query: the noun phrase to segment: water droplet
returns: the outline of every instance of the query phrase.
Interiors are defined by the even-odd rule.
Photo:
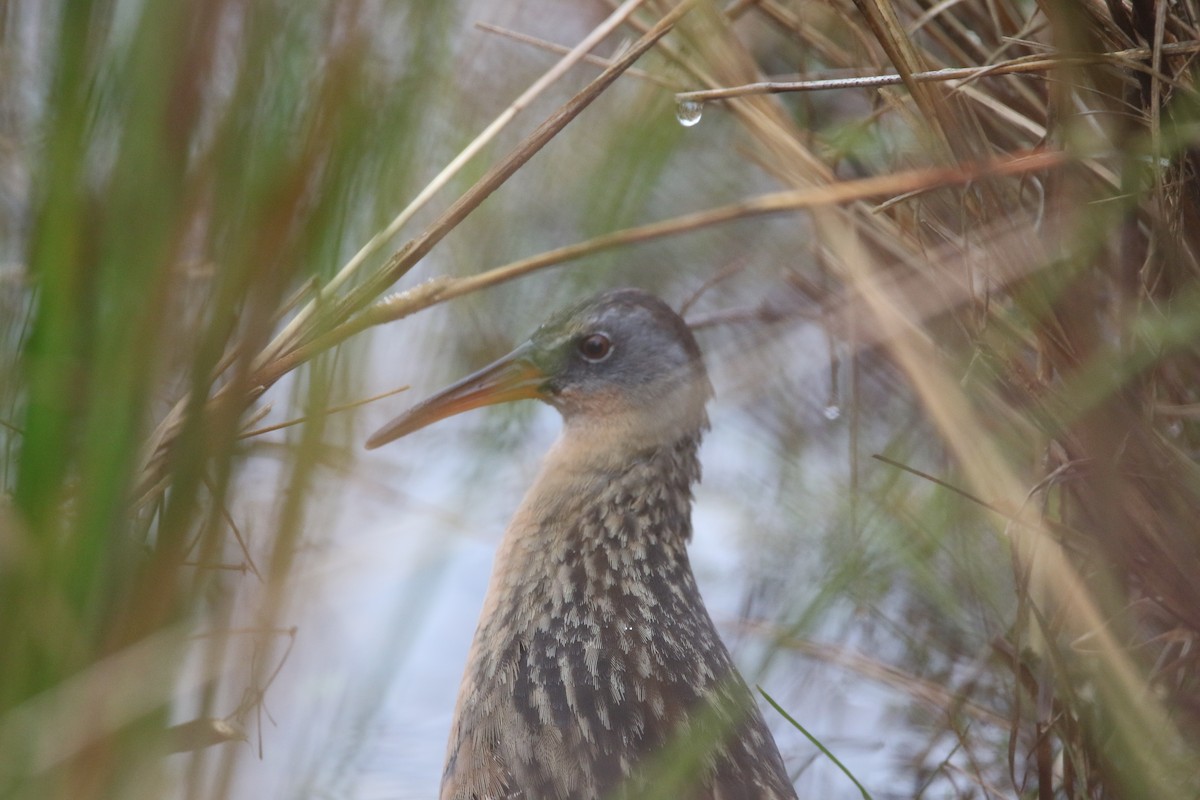
[[[676,117],[680,124],[685,127],[691,127],[700,122],[703,111],[703,104],[698,101],[685,99],[678,101],[676,111]]]
[[[825,418],[830,421],[834,421],[839,419],[841,415],[841,410],[839,406],[835,404],[831,404],[826,406],[823,412]]]

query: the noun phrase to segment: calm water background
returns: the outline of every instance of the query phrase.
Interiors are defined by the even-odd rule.
[[[535,403],[471,412],[368,454],[361,444],[373,429],[429,393],[500,355],[527,336],[548,312],[603,289],[629,284],[657,291],[675,307],[717,273],[734,267],[733,276],[704,295],[689,318],[788,300],[786,273],[812,261],[818,248],[803,217],[755,220],[605,254],[450,303],[364,335],[350,346],[364,359],[346,401],[411,384],[411,392],[376,402],[329,442],[332,454],[317,488],[294,581],[295,597],[279,625],[297,627],[295,641],[258,717],[246,720],[250,742],[237,746],[232,797],[432,798],[436,795],[455,697],[499,538],[560,426],[556,413]],[[770,634],[786,621],[799,637],[884,655],[895,639],[877,628],[877,618],[840,600],[824,602],[831,571],[860,545],[846,525],[851,463],[889,436],[883,413],[864,417],[844,408],[830,371],[830,341],[818,324],[721,324],[699,334],[718,395],[709,410],[714,424],[701,453],[705,478],[697,490],[692,563],[708,606],[749,683],[762,685],[881,798],[912,796],[911,786],[894,786],[908,728],[898,711],[907,699],[846,669],[777,649]],[[442,243],[398,288],[438,275],[473,273],[602,232],[698,210],[779,188],[738,152],[735,126],[716,108],[694,127],[679,126],[669,92],[623,79]],[[478,19],[561,43],[578,42],[605,13],[531,0],[517,3],[461,2],[452,9],[443,68],[423,125],[426,146],[411,170],[417,185],[430,178],[556,58],[472,28]],[[858,790],[799,733],[769,709],[765,712],[803,797],[858,798]],[[237,481],[233,512],[254,549],[255,529],[271,518],[282,478],[270,452],[250,459]],[[581,66],[528,109],[492,148],[501,153],[596,72]],[[262,399],[274,408],[262,425],[294,418],[293,384],[285,379]],[[229,578],[247,621],[263,599],[253,577]],[[403,21],[380,6],[378,35],[385,44]],[[223,708],[236,708],[244,683],[229,679]],[[404,72],[403,51],[381,59],[379,68]],[[342,258],[349,258],[366,236],[348,236]],[[856,457],[848,448],[852,424],[860,436]],[[289,434],[276,432],[262,440],[281,443]],[[613,39],[599,50],[611,54],[621,43]]]
[[[242,760],[237,796],[319,796],[369,798],[435,798],[457,689],[499,538],[560,424],[556,412],[534,402],[514,407],[482,410],[447,420],[375,452],[360,451],[326,488],[329,504],[299,566],[300,595],[289,616],[300,624],[294,648],[267,698],[263,757]],[[789,352],[810,362],[808,386],[793,395],[795,414],[815,430],[814,445],[785,472],[810,476],[802,486],[790,485],[755,402],[780,386],[744,385],[746,358],[728,359],[719,332],[700,337],[719,355],[709,359],[718,395],[710,409],[714,427],[701,450],[705,477],[697,492],[692,560],[706,602],[748,680],[771,693],[880,797],[904,795],[888,791],[899,749],[898,695],[844,670],[781,651],[762,669],[771,645],[763,631],[794,602],[823,584],[822,551],[845,477],[845,424],[825,418],[828,387],[823,334],[816,328],[799,328],[762,345],[759,355],[769,359]],[[407,363],[433,363],[433,358],[396,358],[395,331],[377,332],[371,347],[369,393],[412,378],[412,392],[379,402],[363,413],[359,443],[369,430],[445,382],[429,376],[406,376]],[[804,795],[830,798],[859,796],[847,779],[769,708],[765,713]],[[815,635],[848,646],[871,647],[872,630],[852,615],[831,614]],[[261,480],[263,497],[270,494],[270,467],[249,470],[242,488],[251,496]],[[803,524],[797,524],[796,508],[811,509]],[[780,491],[792,496],[779,508]]]

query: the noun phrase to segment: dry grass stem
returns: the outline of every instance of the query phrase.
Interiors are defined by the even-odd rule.
[[[1100,54],[1067,55],[1051,57],[1032,55],[979,67],[945,68],[915,72],[905,76],[900,74],[868,75],[838,78],[786,81],[782,80],[762,81],[747,85],[676,93],[676,100],[702,102],[728,99],[750,95],[877,88],[904,84],[906,80],[914,82],[966,82],[994,76],[1044,73],[1059,69],[1107,63],[1144,72],[1159,81],[1191,93],[1190,85],[1170,78],[1160,73],[1157,61],[1166,52],[1177,55],[1200,52],[1200,42],[1176,42],[1155,49],[1135,48]],[[1156,62],[1147,68],[1141,62],[1153,56]]]
[[[561,55],[568,54],[571,48],[485,22],[477,21],[474,24],[477,29],[498,35],[516,42],[529,45],[544,51]],[[677,84],[654,73],[635,68],[631,68],[626,71],[627,76],[650,82],[672,91],[678,91],[679,88]],[[612,66],[612,60],[589,54],[581,59],[586,63],[603,68]]]

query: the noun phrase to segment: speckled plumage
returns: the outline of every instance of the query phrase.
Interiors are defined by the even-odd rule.
[[[445,763],[440,800],[633,800],[654,787],[664,748],[699,759],[670,796],[685,800],[783,800],[796,797],[770,732],[702,603],[686,552],[691,533],[692,486],[701,476],[696,450],[708,423],[704,408],[711,391],[694,337],[683,321],[659,299],[638,290],[616,290],[579,305],[550,321],[513,354],[428,401],[372,438],[372,447],[450,413],[502,399],[534,395],[561,410],[565,431],[550,452],[503,538],[462,682]],[[612,347],[593,360],[582,343],[598,334]]]
[[[559,455],[553,452],[505,538],[462,684],[445,769],[441,800],[497,798],[610,798],[641,759],[686,733],[688,717],[707,702],[718,702],[724,710],[741,709],[746,719],[730,728],[723,751],[709,759],[708,773],[684,798],[794,798],[774,742],[702,604],[685,550],[690,534],[691,483],[698,478],[697,435],[688,435],[671,446],[640,453],[623,469],[583,476],[578,493],[550,492],[556,500],[545,503],[545,485],[559,483]]]

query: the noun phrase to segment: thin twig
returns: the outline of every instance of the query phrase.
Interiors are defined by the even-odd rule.
[[[384,398],[390,397],[411,389],[406,385],[395,389],[351,402],[326,409],[321,411],[322,416],[327,416],[360,407]],[[283,422],[239,433],[238,439],[244,439],[288,428],[302,423],[310,419],[307,415]]]
[[[705,293],[720,283],[744,270],[748,265],[748,260],[744,258],[739,258],[727,264],[718,270],[704,281],[681,303],[677,313],[682,317],[686,317],[689,310]]]
[[[1153,411],[1156,416],[1191,419],[1200,419],[1200,403],[1186,404],[1174,404],[1156,403],[1153,407]]]
[[[215,562],[207,563],[191,560],[180,561],[181,565],[201,569],[225,571],[237,572],[243,574],[251,571],[249,565],[244,562],[233,563]]]
[[[1009,512],[957,486],[930,474],[880,454],[874,454],[872,458],[921,478],[958,495],[1003,518],[1007,523],[1036,529],[1039,525],[1044,526],[1059,535],[1065,545],[1084,540],[1083,534],[1067,525],[1045,517],[1039,518],[1037,525],[1022,520],[1019,513]]]
[[[247,544],[237,524],[229,510],[223,504],[219,504],[219,512],[229,526],[242,553],[244,558],[250,569],[260,582],[264,582],[264,579],[255,562]],[[213,488],[210,486],[210,493]]]
[[[976,67],[949,68],[911,73],[907,78],[918,83],[960,80],[972,80],[989,76],[1043,72],[1066,66],[1077,66],[1110,62],[1127,62],[1152,56],[1151,48],[1135,48],[1102,54],[1073,55],[1052,57],[1040,56],[1028,56],[992,65]],[[701,102],[719,100],[752,95],[871,88],[904,84],[904,76],[897,74],[884,74],[842,78],[790,81],[764,81],[733,87],[677,93],[676,100]],[[1166,54],[1182,54],[1200,51],[1200,42],[1178,42],[1163,45],[1154,51]]]
[[[550,52],[562,55],[570,52],[571,48],[532,36],[485,22],[477,21],[475,27],[486,32],[497,34],[506,38]],[[636,68],[631,68],[625,72],[626,75],[654,83],[675,92],[679,90],[679,83],[670,81],[655,74]],[[589,54],[583,57],[582,61],[599,67],[606,68],[612,66],[612,60]]]

